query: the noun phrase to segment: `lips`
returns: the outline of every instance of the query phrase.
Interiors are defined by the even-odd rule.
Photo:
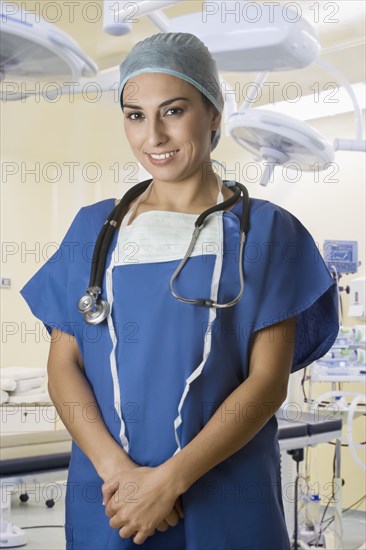
[[[151,153],[148,155],[155,159],[156,160],[163,160],[169,156],[169,157],[176,153],[179,150],[171,150],[173,151],[169,151],[160,153]],[[159,157],[161,158],[158,158]]]
[[[162,158],[155,158],[150,154],[146,154],[150,162],[155,165],[158,166],[166,165],[167,164],[175,159],[179,151],[180,150],[172,150],[174,151],[169,151],[165,153],[153,153],[153,154],[158,156],[158,155]]]

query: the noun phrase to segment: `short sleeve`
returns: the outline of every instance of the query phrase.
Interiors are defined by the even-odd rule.
[[[76,306],[80,291],[86,289],[90,270],[92,250],[88,244],[87,235],[91,241],[90,222],[88,214],[88,206],[80,209],[73,221],[59,247],[56,251],[25,285],[20,291],[34,315],[43,322],[50,335],[53,327],[74,336],[81,321],[79,313]]]
[[[248,266],[247,279],[252,302],[254,323],[253,332],[292,317],[296,317],[296,337],[292,373],[303,368],[324,355],[332,346],[338,334],[339,328],[337,286],[326,265],[311,234],[295,216],[283,208],[268,201],[263,201],[253,214],[251,222],[254,229],[251,240],[249,231],[246,246],[246,259],[243,264]]]

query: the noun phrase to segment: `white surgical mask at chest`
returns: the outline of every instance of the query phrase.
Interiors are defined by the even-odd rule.
[[[153,263],[180,259],[184,257],[190,242],[198,214],[156,210],[144,212],[138,215],[131,225],[127,225],[138,205],[150,191],[152,183],[139,198],[123,219],[119,232],[116,246],[113,252],[112,265],[117,266],[144,263]],[[191,256],[222,253],[223,234],[222,236],[223,211],[212,213],[206,220],[192,251]],[[218,178],[219,189],[217,204],[224,201],[221,190],[222,180]]]

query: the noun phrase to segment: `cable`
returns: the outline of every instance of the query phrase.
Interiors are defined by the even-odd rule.
[[[332,493],[325,507],[320,523],[322,527],[320,534],[325,532],[325,531],[334,520],[335,519],[335,515],[332,516],[328,524],[323,529],[323,525],[324,521],[328,521],[330,519],[325,520],[325,515],[328,509],[330,502],[334,499],[335,495],[334,488],[335,474],[336,452],[336,448],[334,453],[333,460],[333,466],[332,487]],[[334,531],[337,536],[339,537],[338,532]],[[334,510],[337,515],[338,513],[336,509],[336,507]],[[342,481],[343,483],[343,478]],[[318,539],[319,541],[319,536]]]
[[[339,292],[339,300],[340,310],[341,314],[340,312],[340,318],[343,325],[343,315],[344,317],[343,312],[344,314],[343,307],[343,299],[341,294]]]
[[[353,503],[353,504],[346,508],[342,510],[342,517],[346,512],[350,512],[353,507],[356,507],[353,509],[357,509],[357,507],[359,507],[366,498],[366,493],[365,495]],[[332,516],[323,521],[328,521],[328,524],[324,527],[323,532],[324,533],[325,531],[334,520],[335,518],[334,514],[333,516]]]
[[[294,550],[298,550],[298,515],[297,511],[298,497],[298,493],[299,471],[299,463],[297,460],[296,465],[296,469],[295,490],[295,495],[294,502],[295,500],[294,515]]]
[[[342,513],[349,511],[355,507],[355,510],[366,498],[366,494],[352,504],[346,508],[342,510]]]
[[[310,448],[308,445],[305,450],[305,474],[306,484],[309,492],[309,484],[308,480],[310,479],[310,474],[309,476],[310,469],[309,465],[310,461]]]
[[[301,384],[302,392],[304,396],[304,403],[308,403],[308,399],[306,394],[304,385],[306,380],[307,368],[308,367],[305,367],[303,376],[301,380]]]
[[[323,529],[323,534],[333,522],[335,518],[335,516],[331,516],[331,517],[324,521],[328,521],[328,523]]]
[[[300,461],[304,460],[304,448],[297,449],[289,450],[288,449],[287,453],[292,456],[293,459],[296,463],[296,475],[295,484],[294,507],[294,543],[293,550],[299,550],[298,531],[298,486],[300,475],[299,469],[299,465]]]
[[[20,528],[25,530],[26,529],[44,528],[64,528],[64,525],[34,525],[36,526],[32,526],[20,527]]]
[[[341,446],[344,447],[349,447],[349,444],[347,444],[341,443]],[[359,445],[366,445],[366,441],[364,441],[359,443],[357,444]],[[336,445],[336,443],[334,442],[327,442],[331,445]]]
[[[335,402],[336,401],[332,401],[324,400],[322,399],[319,403],[319,407],[326,407],[330,404],[334,404]],[[331,393],[335,395],[339,395],[340,390],[336,390],[338,391],[329,392],[322,394],[327,396],[330,392]],[[356,393],[354,392],[346,392],[342,390],[343,395],[344,394],[348,394],[353,395]],[[357,403],[357,406],[364,407],[366,406],[366,403]],[[316,402],[317,404],[317,399],[313,399],[311,400],[311,404],[315,403]],[[366,413],[362,413],[362,416],[366,416]]]
[[[366,471],[366,465],[360,459],[356,452],[356,448],[359,444],[354,443],[353,432],[353,420],[357,405],[365,395],[361,394],[355,396],[351,403],[349,407],[347,421],[347,436],[349,445],[349,449],[351,453],[352,457],[358,466],[360,466],[362,470]]]
[[[340,326],[343,326],[343,306],[339,288],[339,282],[341,275],[342,274],[338,274],[336,266],[333,264],[329,266],[329,270],[332,270],[335,276],[334,278],[336,283],[337,298],[339,307],[339,322]]]
[[[336,450],[335,448],[333,459],[333,466],[332,485],[332,493],[326,505],[321,518],[320,523],[321,525],[324,521],[325,515],[329,506],[330,502],[334,499],[335,495],[334,490],[335,470]]]
[[[328,391],[322,394],[312,401],[318,405],[321,403],[332,404],[336,404],[336,401],[327,401],[326,398],[335,397],[340,395],[340,392],[343,396],[347,397],[351,396],[356,397],[364,397],[359,392],[349,391],[331,390],[333,391]],[[354,407],[360,406],[364,406],[364,402],[359,399],[357,400],[354,399]],[[349,409],[352,407],[350,405]],[[337,411],[332,411],[335,412]]]

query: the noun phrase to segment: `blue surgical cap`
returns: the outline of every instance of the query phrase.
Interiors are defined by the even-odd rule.
[[[121,107],[121,98],[126,82],[133,77],[145,72],[155,72],[169,74],[180,78],[188,82],[205,95],[216,108],[221,115],[223,111],[224,102],[221,92],[218,72],[216,63],[208,49],[200,39],[191,33],[172,33],[159,33],[151,36],[135,44],[120,66],[120,80],[118,92],[118,96]],[[216,147],[221,136],[221,131],[219,127],[215,132],[211,144],[211,151]]]

